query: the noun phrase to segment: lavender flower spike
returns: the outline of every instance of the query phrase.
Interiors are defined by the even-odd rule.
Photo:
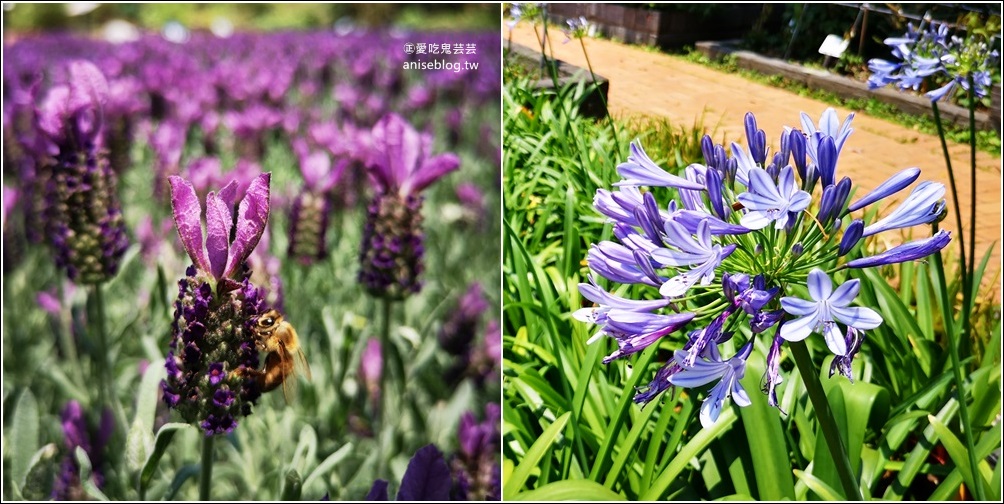
[[[919,177],[920,173],[919,168],[913,167],[901,171],[891,177],[860,199],[848,206],[846,212],[851,212],[865,207],[875,202],[890,196],[898,192],[912,183]]]
[[[788,212],[800,212],[806,209],[811,201],[811,197],[808,193],[797,188],[794,178],[794,171],[789,165],[780,171],[776,186],[766,171],[757,167],[750,171],[750,180],[749,191],[740,194],[736,197],[745,207],[748,211],[740,220],[742,225],[751,229],[761,229],[767,226],[770,222],[775,221],[775,229],[783,229],[788,220]]]
[[[938,252],[949,244],[951,237],[949,231],[941,230],[932,237],[902,244],[877,255],[857,259],[847,262],[843,267],[852,268],[864,268],[904,262],[920,259]]]
[[[839,322],[860,330],[873,329],[881,324],[883,320],[879,314],[870,308],[848,306],[856,297],[860,288],[860,282],[856,279],[845,282],[834,291],[830,277],[820,269],[815,268],[808,275],[807,284],[811,301],[789,296],[781,298],[781,304],[784,311],[799,318],[785,322],[780,329],[780,336],[789,341],[801,341],[814,332],[822,333],[830,350],[837,355],[847,355],[846,340],[835,322]]]
[[[689,350],[677,350],[673,359],[685,369],[674,374],[669,378],[669,382],[674,385],[690,388],[699,387],[720,378],[720,382],[710,390],[701,407],[700,418],[703,427],[708,428],[716,422],[720,414],[725,399],[731,396],[736,404],[742,407],[752,404],[740,381],[745,373],[746,362],[753,349],[752,341],[748,341],[733,357],[726,361],[722,361],[716,346],[709,346],[713,357],[709,360],[698,360],[690,368],[684,364],[688,359]]]
[[[934,221],[941,214],[945,207],[945,202],[942,198],[945,192],[944,184],[928,181],[924,181],[915,188],[902,204],[886,217],[866,227],[863,233],[864,237],[888,230],[909,227]]]
[[[617,171],[624,179],[614,184],[616,186],[636,186],[643,185],[647,186],[670,187],[698,190],[705,189],[703,185],[669,173],[658,166],[648,157],[638,141],[633,141],[630,146],[631,153],[627,162],[617,165]]]

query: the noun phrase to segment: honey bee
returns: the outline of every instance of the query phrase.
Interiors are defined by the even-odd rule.
[[[249,375],[257,381],[263,392],[274,391],[281,383],[285,400],[288,404],[295,391],[297,375],[303,373],[310,381],[311,372],[298,338],[296,330],[278,311],[272,309],[260,316],[254,323],[255,343],[257,350],[267,353],[263,370],[255,370],[245,369],[243,373]]]

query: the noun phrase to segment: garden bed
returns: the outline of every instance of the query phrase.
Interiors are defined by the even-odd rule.
[[[512,43],[509,47],[505,62],[506,66],[513,70],[516,75],[528,77],[535,80],[532,85],[533,89],[544,91],[556,91],[569,85],[584,82],[591,84],[595,80],[595,88],[599,92],[591,92],[580,102],[579,111],[583,116],[599,119],[603,119],[608,115],[607,102],[610,84],[609,79],[585,69],[561,60],[552,60],[557,73],[557,80],[551,77],[546,69],[542,67],[539,52],[520,44]]]
[[[738,37],[750,30],[752,25],[750,20],[758,16],[762,8],[762,4],[716,4],[681,6],[679,10],[648,8],[643,5],[635,6],[612,4],[550,4],[548,13],[554,22],[562,24],[567,20],[585,16],[603,36],[618,39],[630,43],[664,47],[678,47],[701,40]]]
[[[737,49],[734,45],[737,41],[703,41],[696,44],[697,51],[712,59],[719,59],[727,55],[734,57],[737,65],[741,68],[752,70],[768,75],[778,75],[790,80],[802,83],[808,86],[834,93],[844,98],[872,98],[895,106],[905,113],[933,116],[930,100],[921,96],[916,96],[889,88],[871,90],[866,83],[855,79],[834,74],[825,70],[806,67],[779,59],[767,57],[753,52]],[[990,112],[975,112],[976,128],[983,130],[1000,129],[1000,101],[997,97]],[[945,103],[938,106],[943,119],[947,122],[955,124],[968,124],[968,109],[952,104]],[[1000,96],[1000,85],[993,87],[993,96]]]

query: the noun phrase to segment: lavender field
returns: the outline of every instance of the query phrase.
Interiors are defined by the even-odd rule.
[[[343,26],[337,30],[236,33],[224,38],[200,30],[143,36],[117,44],[75,34],[26,35],[4,46],[3,279],[4,499],[407,499],[499,500],[500,334],[496,308],[500,289],[500,41],[496,29],[479,32],[416,32]]]

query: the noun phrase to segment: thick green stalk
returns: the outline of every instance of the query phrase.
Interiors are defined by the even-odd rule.
[[[935,122],[939,136],[949,176],[950,185],[954,204],[953,208],[956,220],[957,231],[961,237],[963,232],[963,228],[959,197],[956,182],[946,141],[946,137],[940,115],[939,109],[936,101],[931,102]],[[964,269],[966,263],[966,250],[964,237],[959,239],[960,255],[961,263]],[[969,291],[968,285],[969,281],[968,276],[964,272],[962,276],[964,291]]]
[[[212,473],[213,457],[213,447],[215,436],[207,436],[203,438],[201,467],[200,465],[201,473],[199,487],[199,501],[210,501],[210,493]]]
[[[110,378],[110,358],[106,332],[105,311],[101,286],[99,284],[94,286],[93,294],[94,306],[93,308],[96,326],[97,340],[97,349],[98,355],[94,362],[99,368],[99,400],[102,408],[110,406],[110,399],[115,397],[112,381]]]
[[[805,384],[810,399],[823,432],[823,438],[833,458],[840,481],[847,499],[853,501],[861,501],[863,498],[853,472],[845,444],[835,420],[819,378],[818,373],[814,367],[807,347],[804,341],[788,342],[798,370]]]
[[[966,272],[969,278],[969,290],[967,291],[969,302],[964,305],[965,309],[963,316],[965,329],[968,337],[970,331],[968,321],[973,302],[973,292],[978,286],[974,285],[975,265],[976,205],[976,174],[977,170],[976,157],[976,137],[975,114],[976,96],[974,79],[971,72],[967,77],[969,85],[969,123],[971,183],[970,208],[970,233],[968,265],[966,267]]]
[[[623,152],[621,149],[620,138],[616,124],[610,112],[607,100],[605,95],[602,91],[597,83],[596,75],[594,71],[584,43],[584,38],[580,37],[579,40],[595,90],[595,92],[599,94],[601,100],[608,120],[613,132],[616,149],[619,154]]]

